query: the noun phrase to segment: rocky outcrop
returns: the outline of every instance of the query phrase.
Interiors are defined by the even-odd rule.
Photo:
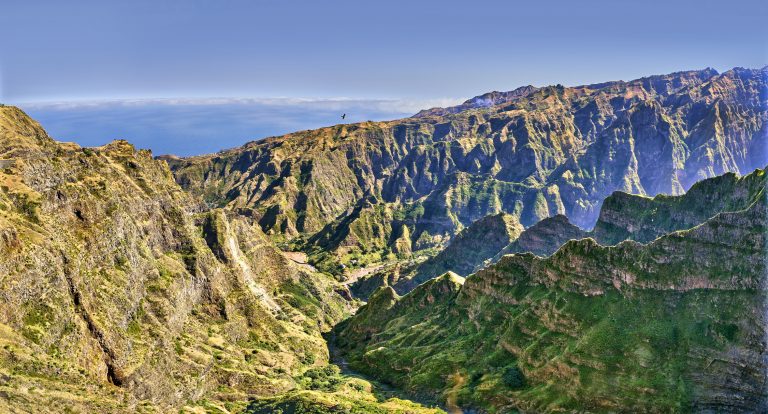
[[[645,243],[672,231],[689,229],[721,212],[737,211],[746,209],[758,199],[765,196],[766,176],[764,169],[759,169],[741,178],[732,172],[696,183],[684,195],[674,196],[661,195],[651,198],[617,192],[606,199],[602,206],[597,223],[590,235],[603,244],[611,245],[629,239]]]
[[[518,238],[508,245],[503,248],[492,260],[493,262],[498,261],[504,254],[520,253],[529,252],[541,256],[547,256],[553,253],[569,240],[576,240],[587,237],[588,233],[573,224],[563,215],[557,215],[552,217],[544,219],[522,232]]]
[[[255,223],[219,209],[205,211],[175,183],[166,164],[120,140],[99,148],[85,148],[53,141],[38,125],[15,107],[0,107],[0,158],[15,160],[14,165],[0,170],[0,387],[0,412],[46,412],[55,406],[58,411],[89,412],[166,412],[278,394],[298,387],[293,376],[310,366],[327,363],[328,353],[321,333],[351,311],[347,290],[328,276],[310,271],[287,260]]]
[[[341,125],[266,139],[216,154],[185,159],[167,158],[179,183],[186,189],[202,196],[212,206],[221,206],[253,216],[267,233],[306,238],[329,230],[326,223],[339,223],[331,229],[340,235],[323,235],[323,239],[346,240],[337,258],[347,257],[348,253],[362,254],[368,247],[352,246],[363,241],[352,227],[371,227],[370,222],[357,224],[372,217],[383,220],[375,226],[383,230],[383,256],[394,249],[403,225],[407,226],[413,249],[441,246],[450,237],[484,216],[503,212],[513,215],[526,227],[548,217],[564,213],[577,227],[590,228],[595,223],[603,199],[616,190],[644,195],[681,194],[696,181],[730,171],[744,174],[766,164],[766,70],[735,69],[719,74],[710,69],[576,87],[552,86],[479,96],[458,107],[423,111],[414,117],[395,121]],[[370,197],[401,221],[390,227],[386,217],[376,214],[359,216],[361,201]]]
[[[391,294],[386,306],[370,305],[336,327],[337,342],[353,367],[403,388],[469,408],[493,411],[552,412],[588,411],[677,412],[760,412],[768,406],[766,319],[766,200],[764,186],[749,208],[720,213],[691,229],[667,234],[645,245],[631,240],[605,248],[589,238],[569,241],[549,258],[525,254],[506,255],[497,263],[467,278],[465,282],[436,295],[432,281],[399,298]],[[726,185],[733,177],[710,181]]]
[[[514,216],[503,213],[491,215],[476,221],[457,235],[446,248],[424,261],[419,261],[406,262],[392,266],[384,266],[376,272],[355,282],[351,289],[358,297],[366,298],[376,284],[391,286],[398,292],[403,293],[410,291],[421,283],[450,271],[460,275],[469,275],[511,242],[517,239],[524,229]]]

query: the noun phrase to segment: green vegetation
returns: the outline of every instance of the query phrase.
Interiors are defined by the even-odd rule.
[[[600,216],[592,233],[597,240],[604,244],[614,244],[627,239],[648,242],[669,232],[691,228],[721,212],[744,210],[766,194],[765,190],[768,177],[763,169],[758,169],[742,177],[731,173],[698,182],[685,194],[677,196],[660,195],[651,198],[621,193],[616,193],[606,199],[602,207]]]
[[[168,160],[178,183],[190,192],[206,199],[209,204],[252,216],[271,237],[282,242],[300,237],[311,242],[301,247],[321,270],[341,277],[340,265],[348,266],[346,254],[370,255],[367,264],[374,260],[387,261],[390,253],[402,254],[401,225],[408,227],[412,253],[417,257],[422,249],[442,247],[446,241],[484,216],[505,212],[527,227],[549,216],[564,214],[582,229],[594,226],[603,200],[615,190],[640,194],[679,194],[699,179],[728,170],[744,173],[766,166],[761,154],[764,118],[765,70],[734,69],[719,75],[711,70],[681,72],[624,82],[615,82],[574,88],[555,86],[490,93],[455,107],[422,111],[418,116],[387,122],[368,122],[303,131],[251,143],[214,155]],[[498,105],[477,107],[488,98]]]
[[[441,401],[450,410],[465,406],[487,412],[757,412],[765,398],[765,172],[739,178],[732,174],[699,183],[685,196],[609,196],[591,239],[568,242],[548,259],[527,254],[506,256],[482,271],[485,261],[515,244],[514,251],[549,251],[580,230],[557,218],[523,232],[523,227],[555,214],[566,214],[581,227],[593,224],[603,198],[615,190],[644,194],[679,194],[694,181],[724,169],[746,171],[766,161],[753,148],[763,145],[765,71],[736,69],[720,75],[707,70],[575,88],[558,86],[488,94],[497,105],[432,110],[398,121],[341,125],[270,138],[210,156],[158,159],[122,140],[91,149],[54,141],[19,109],[0,105],[0,290],[0,413],[55,410],[63,412],[377,413],[430,414],[443,411],[398,398],[394,385],[419,401]],[[345,375],[331,362],[324,337],[333,338],[351,367],[382,383]],[[359,309],[346,284],[357,278],[370,301]],[[628,239],[651,243],[624,242],[610,248],[598,245]],[[404,297],[397,294],[421,283]]]
[[[764,257],[765,198],[760,198],[749,210],[722,214],[691,230],[663,237],[646,246],[628,242],[615,247],[603,247],[588,239],[569,242],[553,256],[545,259],[529,255],[504,256],[500,262],[469,277],[463,286],[445,277],[432,280],[400,298],[382,288],[354,317],[336,326],[337,345],[342,349],[353,368],[414,393],[434,395],[463,407],[475,407],[497,413],[510,408],[533,412],[588,411],[686,412],[711,407],[715,410],[751,410],[761,400],[764,390],[756,378],[764,378],[763,345],[753,338],[763,338],[765,292],[759,288],[766,270]],[[729,393],[726,401],[711,396]],[[737,381],[730,372],[739,372],[742,379]],[[738,382],[737,388],[721,379]]]
[[[524,388],[525,384],[525,378],[523,372],[516,366],[513,366],[506,368],[502,375],[502,380],[504,384],[512,390],[518,390]]]
[[[401,273],[398,281],[394,286],[397,291],[401,293],[409,291],[421,283],[449,271],[465,276],[470,274],[483,265],[486,260],[491,258],[516,239],[524,230],[516,217],[505,213],[495,214],[476,221],[469,227],[461,231],[446,248],[424,262],[414,266]]]
[[[327,365],[323,367],[312,368],[304,372],[300,378],[296,381],[304,388],[310,390],[332,392],[338,391],[344,381],[343,377],[340,374],[340,369],[335,365]]]
[[[392,396],[388,396],[378,393],[373,385],[367,381],[356,378],[340,376],[338,372],[338,367],[330,366],[334,368],[323,368],[313,369],[307,372],[300,382],[305,384],[304,389],[290,392],[276,397],[256,399],[248,405],[243,414],[272,414],[276,413],[289,414],[441,414],[443,410],[428,407]],[[306,375],[313,376],[310,380],[306,381]],[[334,384],[329,387],[329,381]],[[318,384],[320,378],[324,379]]]

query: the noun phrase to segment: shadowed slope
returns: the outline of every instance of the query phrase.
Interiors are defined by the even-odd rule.
[[[374,248],[384,256],[394,249],[405,225],[414,249],[435,247],[485,215],[505,212],[515,216],[526,227],[555,214],[564,214],[579,227],[588,228],[595,224],[602,200],[616,190],[645,195],[682,193],[696,181],[730,171],[745,173],[768,163],[764,142],[766,113],[766,71],[737,68],[719,75],[713,70],[681,72],[635,80],[574,87],[554,86],[480,96],[457,108],[429,110],[409,119],[342,125],[270,138],[216,154],[186,159],[169,159],[178,182],[185,188],[204,197],[211,204],[253,214],[265,231],[291,238],[301,235],[308,237],[322,231],[327,223],[336,221],[334,243],[327,246],[341,263],[349,266],[348,257],[372,249],[361,244],[375,227],[382,229]],[[370,195],[394,218],[376,213],[359,215],[355,206]]]
[[[547,259],[528,254],[509,255],[449,289],[435,289],[433,285],[448,282],[435,279],[382,307],[375,305],[383,290],[373,295],[371,306],[362,308],[357,315],[337,326],[338,345],[346,351],[349,361],[357,369],[408,390],[447,400],[452,397],[462,406],[498,410],[517,409],[536,412],[628,410],[638,412],[700,411],[729,412],[760,411],[766,407],[765,256],[766,199],[764,185],[749,209],[722,213],[689,230],[671,233],[645,245],[630,240],[613,247],[602,247],[590,239],[569,242]],[[375,314],[375,323],[367,322]]]

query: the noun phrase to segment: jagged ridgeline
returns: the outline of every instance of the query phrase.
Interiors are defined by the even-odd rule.
[[[121,140],[95,149],[57,142],[16,107],[0,107],[0,412],[63,412],[436,413],[441,411],[395,397],[403,390],[416,400],[488,412],[768,412],[766,369],[766,193],[768,70],[736,69],[719,74],[711,69],[577,87],[528,87],[478,96],[456,107],[429,109],[402,120],[342,125],[274,137],[208,156],[157,159]],[[383,382],[348,375],[347,366]],[[359,310],[352,293],[370,300]]]
[[[96,149],[55,142],[33,121],[16,108],[0,106],[0,259],[0,412],[38,413],[59,412],[239,412],[253,398],[291,391],[299,395],[304,406],[368,407],[383,412],[432,412],[414,404],[392,400],[383,409],[365,381],[344,378],[328,364],[328,350],[321,333],[352,311],[348,290],[328,276],[286,259],[255,223],[219,209],[206,210],[176,184],[165,162],[154,160],[148,151],[138,151],[122,140]],[[305,378],[315,371],[330,373],[318,387]]]
[[[452,271],[461,276],[467,276],[500,259],[505,254],[529,252],[541,256],[549,256],[567,241],[590,237],[603,245],[612,245],[625,240],[633,240],[645,243],[672,231],[690,229],[720,212],[739,211],[747,208],[763,195],[767,177],[764,169],[759,169],[743,177],[731,173],[698,182],[686,193],[678,196],[658,195],[652,198],[616,192],[604,200],[596,227],[591,231],[585,231],[574,225],[563,214],[547,218],[524,230],[512,215],[503,213],[486,217],[473,223],[453,238],[445,249],[425,261],[407,261],[379,267],[375,272],[360,278],[349,286],[357,297],[366,298],[380,286],[390,285],[400,294],[406,293],[422,283],[447,271]]]
[[[474,98],[457,107],[428,110],[406,119],[335,126],[266,139],[213,155],[185,159],[167,158],[179,183],[214,206],[223,206],[255,217],[265,232],[297,241],[314,254],[313,261],[327,271],[336,271],[339,263],[358,266],[442,245],[447,239],[475,221],[490,214],[509,213],[526,228],[547,217],[564,214],[578,227],[591,229],[597,218],[602,200],[616,190],[643,195],[681,194],[696,181],[730,171],[745,174],[766,164],[766,70],[736,69],[720,74],[711,69],[656,76],[631,81],[572,87],[527,87],[505,93],[496,92]]]
[[[408,292],[423,282],[449,271],[465,276],[471,273],[527,231],[514,216],[505,213],[493,214],[476,221],[456,235],[446,247],[435,255],[423,261],[413,260],[406,260],[380,266],[372,273],[359,278],[350,284],[350,289],[355,296],[365,299],[380,286],[391,285],[400,293]]]
[[[768,374],[766,334],[766,214],[765,172],[761,170],[741,179],[729,175],[705,182],[691,189],[691,198],[642,198],[613,195],[625,205],[605,202],[615,229],[622,223],[633,224],[612,235],[636,228],[639,240],[656,233],[648,230],[660,219],[664,226],[690,225],[705,209],[719,208],[736,210],[717,214],[692,228],[666,234],[646,244],[627,240],[615,246],[600,246],[594,239],[570,240],[549,258],[526,253],[503,256],[500,261],[466,278],[450,273],[428,281],[401,298],[390,286],[379,288],[355,316],[336,326],[336,342],[354,368],[412,392],[439,399],[452,407],[499,412],[765,412],[768,407]],[[653,220],[632,206],[657,212]]]

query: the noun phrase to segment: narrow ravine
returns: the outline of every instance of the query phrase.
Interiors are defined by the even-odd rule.
[[[334,346],[335,336],[333,333],[328,333],[325,338],[329,353],[330,363],[338,366],[344,375],[361,379],[370,382],[373,388],[372,393],[378,397],[381,401],[394,397],[412,401],[430,407],[436,407],[445,411],[449,414],[475,414],[475,410],[465,410],[459,407],[454,403],[446,405],[431,399],[415,396],[400,389],[396,388],[356,371],[351,368],[339,349]]]

